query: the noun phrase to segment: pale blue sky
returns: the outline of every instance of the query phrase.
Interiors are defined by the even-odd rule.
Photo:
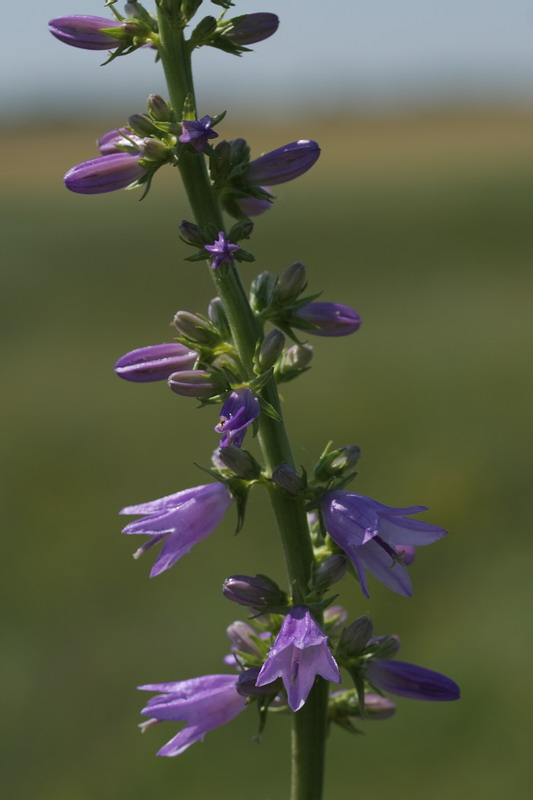
[[[281,17],[280,29],[274,38],[256,45],[256,51],[240,59],[206,48],[196,54],[195,71],[200,98],[208,105],[256,108],[258,101],[269,108],[278,107],[284,111],[316,105],[327,110],[352,112],[371,106],[455,101],[488,103],[494,98],[520,102],[533,100],[533,0],[329,0],[243,0],[236,5],[235,12],[274,11]],[[100,68],[103,53],[66,47],[47,33],[48,19],[74,13],[108,16],[101,0],[27,0],[10,4],[2,42],[0,98],[5,122],[20,115],[34,116],[35,111],[73,114],[90,113],[97,107],[128,113],[134,107],[142,109],[144,98],[152,91],[165,93],[160,70],[149,51],[140,51]],[[204,0],[205,13],[217,13],[217,7]]]

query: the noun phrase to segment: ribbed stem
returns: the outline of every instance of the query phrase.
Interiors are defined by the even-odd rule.
[[[294,715],[292,762],[292,779],[291,800],[321,800],[325,743],[327,704],[327,682],[319,679],[302,709]],[[312,571],[313,553],[303,500],[281,492],[273,486],[270,495],[283,546],[287,569],[295,603],[301,603]],[[219,295],[223,301],[235,346],[249,378],[253,377],[252,361],[259,336],[257,324],[236,269],[223,270],[210,270]],[[194,97],[190,54],[181,31],[159,10],[159,29],[161,40],[160,54],[166,78],[171,103],[179,117],[187,95]],[[209,180],[204,156],[185,151],[180,157],[179,168],[186,192],[197,224],[201,227],[214,227],[220,231],[224,230],[223,216]],[[259,440],[266,466],[270,472],[282,462],[295,466],[284,424],[262,413],[259,419]],[[263,389],[263,397],[281,414],[276,382],[271,380]]]

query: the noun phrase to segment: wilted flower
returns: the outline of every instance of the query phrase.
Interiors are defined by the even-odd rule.
[[[395,548],[399,545],[426,545],[436,541],[447,533],[443,528],[421,521],[411,519],[407,516],[427,510],[423,505],[404,508],[392,508],[359,494],[337,490],[325,494],[321,502],[321,510],[325,526],[332,539],[348,556],[356,569],[363,593],[369,597],[366,578],[367,569],[379,580],[394,591],[408,597],[412,594],[410,578]]]
[[[212,254],[211,259],[211,269],[217,269],[221,264],[226,263],[233,267],[234,261],[233,253],[240,249],[239,245],[232,244],[222,231],[219,234],[219,238],[210,245],[205,245],[204,248]]]
[[[316,676],[320,675],[326,680],[339,683],[341,678],[338,667],[329,649],[327,637],[315,621],[307,607],[293,607],[285,617],[279,633],[257,678],[256,685],[261,686],[273,682],[280,677],[287,693],[289,705],[293,711],[297,711],[303,706],[314,683]]]
[[[109,29],[121,27],[117,20],[85,15],[72,15],[53,19],[48,23],[49,29],[53,36],[64,43],[79,48],[93,50],[108,50],[118,47],[121,43],[120,39],[115,38],[111,35],[103,33],[103,29]]]
[[[173,683],[150,684],[139,686],[139,690],[164,692],[150,699],[141,714],[149,717],[149,721],[187,721],[187,725],[158,751],[157,756],[175,756],[180,754],[195,742],[202,741],[207,732],[229,722],[246,707],[246,698],[240,695],[236,690],[237,675],[220,674],[203,676]],[[150,727],[148,722],[140,727]]]
[[[302,175],[312,167],[320,155],[320,146],[313,140],[298,140],[268,153],[250,162],[245,177],[249,184],[257,186],[268,185],[275,185],[290,181]]]
[[[237,447],[241,446],[248,428],[260,414],[260,406],[258,396],[248,387],[233,390],[221,408],[220,415],[220,421],[215,428],[216,433],[222,434],[221,447],[232,445]]]
[[[234,26],[225,36],[235,44],[243,46],[256,43],[265,40],[275,33],[279,25],[279,19],[276,14],[265,12],[259,12],[245,15],[235,20]]]
[[[126,188],[146,174],[146,170],[139,164],[140,153],[117,152],[98,157],[79,164],[70,169],[64,177],[65,186],[70,190],[77,193],[88,194],[104,193]]]
[[[290,322],[295,327],[300,327],[313,335],[332,337],[348,335],[358,330],[361,324],[361,319],[358,313],[350,307],[342,304],[327,302],[312,302],[298,309],[293,315]]]
[[[199,356],[196,352],[177,342],[160,344],[136,349],[127,353],[117,361],[114,368],[117,375],[126,380],[134,382],[147,382],[165,380],[172,374],[181,370],[191,370]]]
[[[123,529],[122,534],[142,534],[152,537],[136,551],[133,557],[137,558],[157,543],[162,542],[163,546],[150,572],[151,578],[170,568],[198,542],[205,538],[215,530],[233,501],[232,496],[224,484],[218,482],[192,488],[152,501],[123,508],[119,513],[125,515],[145,515],[140,519],[130,523]]]
[[[183,143],[189,143],[199,153],[203,152],[209,140],[213,139],[218,137],[218,133],[211,127],[212,118],[207,115],[197,120],[192,121],[186,120],[182,120],[182,132],[178,140]]]

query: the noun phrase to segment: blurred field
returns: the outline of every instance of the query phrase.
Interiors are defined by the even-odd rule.
[[[358,308],[365,322],[357,335],[339,340],[316,339],[314,371],[284,389],[287,419],[298,460],[309,468],[327,439],[360,445],[364,453],[357,490],[392,505],[427,503],[427,519],[451,529],[448,539],[420,553],[413,569],[415,598],[405,601],[374,582],[369,603],[348,579],[341,584],[342,600],[354,614],[370,613],[380,633],[398,632],[403,640],[402,657],[453,676],[463,687],[462,703],[435,705],[399,700],[396,719],[366,727],[366,736],[355,739],[337,729],[331,733],[327,800],[410,796],[410,800],[525,797],[529,783],[529,730],[532,711],[525,668],[532,657],[530,610],[532,320],[533,114],[494,113],[363,119],[295,120],[289,127],[225,125],[225,136],[246,135],[257,153],[303,136],[320,140],[324,152],[315,169],[297,182],[280,187],[276,207],[260,220],[251,246],[259,268],[279,271],[297,258],[308,265],[312,290]],[[189,214],[173,170],[162,171],[149,197],[139,205],[135,192],[83,198],[64,191],[60,177],[71,165],[96,155],[93,140],[117,120],[85,129],[2,130],[4,192],[2,196],[4,371],[5,530],[2,565],[5,569],[3,715],[6,797],[31,800],[105,800],[180,797],[189,800],[277,800],[287,796],[288,720],[272,719],[259,748],[251,741],[257,721],[250,712],[177,759],[155,759],[155,749],[177,729],[171,723],[138,735],[139,683],[181,679],[219,670],[226,647],[224,630],[237,611],[221,598],[219,587],[226,574],[264,571],[283,581],[277,537],[262,496],[253,496],[247,526],[236,540],[231,518],[169,573],[149,581],[150,555],[133,563],[134,543],[121,535],[117,509],[204,482],[193,461],[207,464],[216,441],[214,409],[201,411],[159,385],[130,385],[113,378],[112,364],[125,351],[169,339],[169,321],[178,308],[203,311],[213,292],[204,266],[186,264],[176,225]]]

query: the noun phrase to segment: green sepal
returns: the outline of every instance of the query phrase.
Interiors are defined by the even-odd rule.
[[[118,47],[110,52],[109,56],[106,61],[102,62],[100,66],[104,66],[112,62],[115,58],[127,55],[133,52],[138,49],[142,46],[141,44],[137,45],[132,44],[128,45],[125,44]]]
[[[239,262],[255,262],[255,256],[247,251],[241,248],[232,255]]]
[[[221,122],[225,117],[227,113],[226,109],[224,111],[212,117],[211,126],[209,127],[213,128]]]
[[[360,718],[365,719],[365,680],[362,671],[356,666],[343,664],[346,668],[352,678],[357,695],[359,707]]]
[[[249,386],[254,392],[259,393],[262,389],[268,382],[271,378],[273,374],[273,369],[272,367],[255,378],[251,382],[250,380]]]
[[[262,413],[278,422],[283,421],[280,415],[272,405],[261,397],[259,397],[259,401]]]
[[[198,252],[188,257],[185,257],[184,260],[190,262],[196,262],[205,261],[209,260],[209,256],[207,255],[207,251],[198,251]]]

